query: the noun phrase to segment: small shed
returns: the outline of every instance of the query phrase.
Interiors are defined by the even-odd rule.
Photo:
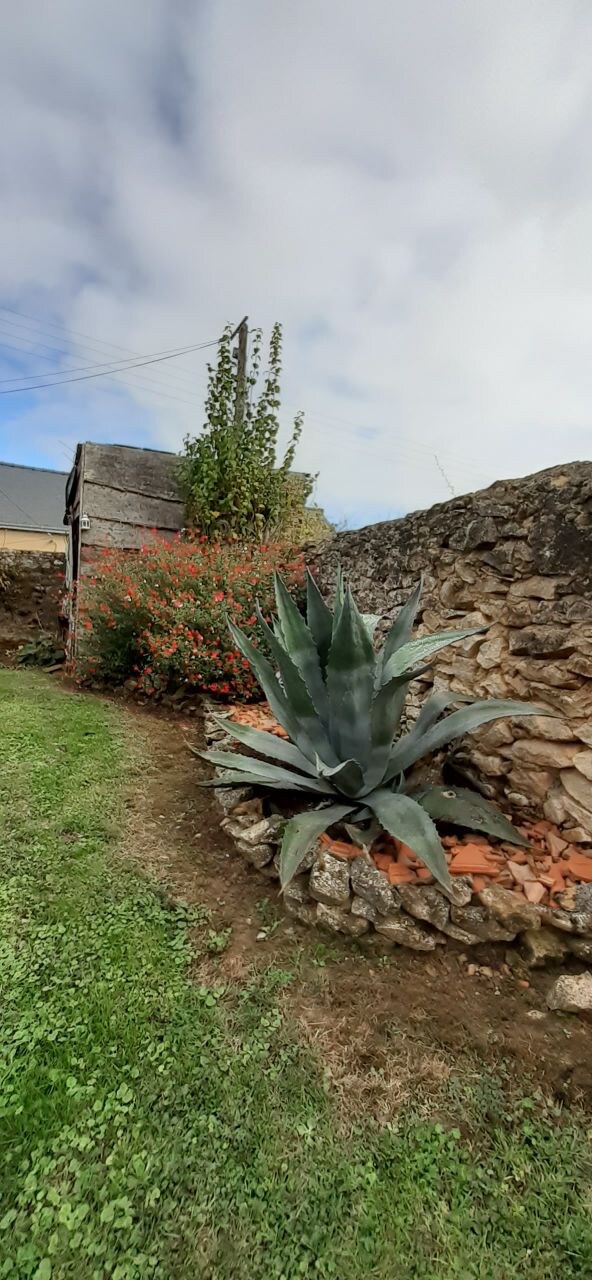
[[[78,581],[101,548],[114,546],[124,549],[137,549],[146,541],[147,531],[154,531],[164,537],[171,537],[183,527],[184,506],[179,492],[177,455],[170,452],[127,446],[87,442],[78,444],[73,468],[67,480],[64,524],[70,526],[66,579],[69,587]]]

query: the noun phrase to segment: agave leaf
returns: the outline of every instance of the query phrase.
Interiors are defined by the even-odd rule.
[[[327,767],[317,756],[317,772],[319,776],[329,781],[336,792],[341,792],[348,796],[357,797],[364,788],[365,782],[363,770],[356,760],[350,759],[333,767]]]
[[[296,874],[305,856],[315,841],[327,828],[351,813],[355,806],[344,804],[338,804],[321,809],[302,813],[289,820],[285,827],[280,854],[280,880],[283,891]]]
[[[260,627],[269,646],[273,658],[278,667],[285,695],[294,723],[299,726],[296,738],[290,735],[304,753],[308,755],[306,748],[300,738],[303,733],[307,741],[313,744],[314,751],[330,764],[338,764],[338,759],[327,733],[311,698],[305,683],[296,665],[288,652],[276,638],[257,605],[256,612]]]
[[[475,634],[483,633],[488,627],[475,628],[437,633],[420,637],[405,643],[391,656],[383,668],[383,684],[395,676],[401,675],[417,663],[423,661],[428,657],[455,642]]]
[[[307,620],[309,628],[316,646],[322,671],[325,672],[332,636],[333,614],[323,598],[312,574],[307,568],[306,573],[307,601]]]
[[[300,751],[296,746],[274,734],[241,724],[221,716],[215,716],[214,720],[232,737],[246,746],[269,758],[281,761],[308,775],[316,776],[318,772],[317,765],[310,762]]]
[[[380,788],[371,793],[366,799],[367,805],[371,808],[382,825],[389,833],[409,846],[442,885],[450,887],[450,877],[443,848],[436,827],[426,812],[415,800],[408,796],[394,793],[386,788]]]
[[[195,753],[215,765],[251,774],[254,780],[264,785],[273,781],[283,783],[288,787],[294,787],[324,794],[332,794],[332,788],[326,781],[318,777],[306,777],[254,757],[246,756],[239,753],[212,749]]]
[[[291,659],[299,671],[314,706],[324,724],[328,719],[328,700],[318,652],[311,633],[306,622],[286,588],[279,574],[275,573],[274,579],[277,609],[283,644]]]
[[[256,648],[245,634],[230,621],[228,621],[229,630],[235,645],[249,662],[274,716],[286,731],[291,739],[311,762],[314,762],[317,749],[308,738],[302,724],[292,708],[285,693],[281,687],[271,664],[260,650]]]
[[[499,718],[532,715],[548,715],[552,714],[549,710],[538,705],[500,699],[490,699],[477,701],[445,717],[426,732],[421,733],[414,729],[398,741],[391,752],[387,773],[387,780],[405,770],[412,764],[426,754],[439,749],[455,738],[460,737],[486,723]]]
[[[392,656],[411,636],[414,622],[423,588],[423,574],[418,584],[407,601],[402,607],[387,635],[382,653],[382,671]]]
[[[368,828],[363,831],[359,826],[344,822],[344,826],[353,843],[363,850],[369,852],[377,837],[380,831],[380,824],[376,818],[373,818]]]
[[[334,620],[333,629],[343,606],[345,598],[345,585],[343,571],[341,565],[338,565],[336,573],[335,598],[334,603]]]
[[[388,763],[392,744],[398,729],[405,702],[410,677],[399,676],[392,679],[375,692],[371,708],[370,725],[371,750],[366,771],[366,790],[371,790],[382,782]]]
[[[465,703],[473,701],[470,696],[447,689],[435,691],[425,699],[414,725],[414,731],[421,733],[425,732],[435,724],[444,710],[455,703]]]
[[[234,772],[230,771],[211,779],[198,779],[196,785],[201,788],[246,785],[253,786],[264,785],[266,790],[275,789],[282,791],[294,790],[303,794],[308,790],[306,778],[302,778],[302,785],[298,787],[295,783],[288,783],[281,781],[273,781],[266,779],[264,783],[252,773],[238,770]]]
[[[502,840],[528,847],[529,842],[522,836],[499,810],[479,794],[468,789],[451,786],[432,786],[414,794],[413,797],[432,818],[477,831],[483,831]]]
[[[381,615],[371,614],[362,614],[362,619],[367,630],[371,640],[373,641],[375,632],[378,625],[381,620]]]
[[[327,667],[327,685],[330,709],[330,736],[339,760],[354,759],[364,766],[367,762],[370,745],[369,733],[371,708],[374,686],[375,658],[371,640],[348,588],[337,625],[334,630]]]

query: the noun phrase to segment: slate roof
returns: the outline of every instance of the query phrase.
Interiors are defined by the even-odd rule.
[[[0,528],[22,529],[54,533],[64,532],[63,525],[65,506],[65,488],[67,473],[40,468],[0,462]]]

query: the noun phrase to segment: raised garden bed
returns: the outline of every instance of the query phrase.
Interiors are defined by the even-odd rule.
[[[592,964],[592,848],[569,846],[550,821],[524,823],[520,828],[531,846],[523,851],[480,835],[443,835],[442,840],[452,880],[451,891],[439,886],[409,848],[385,835],[368,853],[347,840],[321,837],[282,896],[287,912],[304,924],[315,925],[358,940],[381,953],[397,945],[428,952],[452,939],[467,947],[490,941],[509,943],[518,939],[531,964],[557,962],[571,954]],[[284,818],[278,806],[250,787],[226,788],[214,792],[223,811],[222,826],[233,840],[240,855],[266,877],[279,878],[279,850]],[[234,708],[233,718],[285,736],[265,706]],[[231,745],[206,708],[205,729],[208,744]]]

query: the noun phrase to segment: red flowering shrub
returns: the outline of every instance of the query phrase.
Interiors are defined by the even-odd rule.
[[[80,635],[76,670],[80,679],[93,678],[116,683],[134,677],[138,688],[149,693],[174,689],[184,684],[226,697],[248,697],[258,689],[247,662],[233,646],[227,625],[228,616],[257,642],[256,599],[266,617],[271,613],[273,597],[273,571],[279,569],[289,587],[297,589],[303,580],[303,562],[279,544],[244,547],[235,542],[209,542],[202,536],[185,541],[156,539],[137,552],[107,548],[93,566],[93,573],[79,583]]]

